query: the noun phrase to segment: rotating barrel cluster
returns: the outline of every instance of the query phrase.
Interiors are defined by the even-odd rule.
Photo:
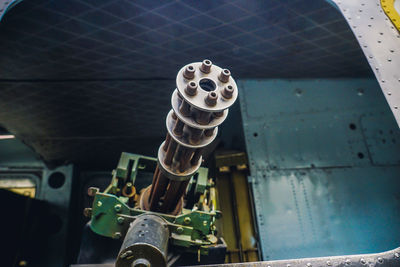
[[[158,165],[154,174],[152,185],[145,191],[141,200],[141,207],[146,210],[175,214],[180,213],[183,203],[183,196],[190,179],[200,166],[202,161],[202,149],[214,140],[218,131],[218,126],[224,121],[228,114],[228,109],[236,100],[238,93],[237,86],[228,69],[223,69],[212,64],[209,59],[202,62],[198,62],[187,65],[179,71],[176,80],[177,89],[173,92],[171,100],[172,108],[166,117],[166,125],[168,132],[165,140],[161,145],[158,152]]]

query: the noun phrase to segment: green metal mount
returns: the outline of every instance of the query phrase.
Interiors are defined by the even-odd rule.
[[[180,247],[186,251],[196,252],[204,255],[208,255],[208,248],[216,244],[217,242],[215,220],[220,217],[220,212],[215,209],[215,190],[212,182],[208,178],[208,168],[200,168],[189,183],[188,194],[193,194],[193,199],[197,201],[191,209],[183,208],[181,213],[176,216],[172,215],[148,211],[140,209],[138,203],[138,194],[134,197],[127,197],[122,194],[123,189],[126,185],[135,183],[138,172],[142,171],[153,172],[157,163],[157,159],[123,152],[117,167],[112,173],[112,179],[110,184],[106,190],[100,193],[97,189],[92,189],[91,195],[95,197],[89,215],[91,218],[90,228],[96,233],[100,235],[116,239],[122,239],[128,230],[130,223],[135,220],[137,215],[153,213],[163,218],[167,221],[171,234],[170,241],[172,245]]]

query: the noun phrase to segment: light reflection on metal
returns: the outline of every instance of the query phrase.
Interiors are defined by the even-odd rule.
[[[13,135],[0,135],[0,140],[13,139],[16,137]]]

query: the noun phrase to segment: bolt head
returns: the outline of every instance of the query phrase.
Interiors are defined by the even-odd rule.
[[[83,212],[84,216],[90,218],[92,215],[92,208],[85,208]]]
[[[93,187],[89,187],[88,190],[87,194],[92,197],[93,197],[99,192],[99,188]]]
[[[125,220],[126,219],[122,217],[118,217],[117,220],[117,221],[119,224],[123,224]]]
[[[116,239],[120,239],[121,237],[121,233],[120,232],[116,232],[113,234],[113,238]]]
[[[184,219],[184,223],[187,224],[191,223],[191,218],[189,217],[185,217]]]
[[[115,211],[119,212],[120,210],[121,212],[122,206],[121,204],[120,204],[116,204],[114,207]]]
[[[184,230],[183,227],[178,227],[177,230],[178,235],[179,234],[183,233]]]

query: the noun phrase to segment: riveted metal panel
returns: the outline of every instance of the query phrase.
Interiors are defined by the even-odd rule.
[[[399,159],[400,149],[397,144],[400,133],[395,120],[382,94],[377,81],[370,79],[345,79],[341,80],[242,80],[240,86],[241,108],[247,149],[251,172],[250,182],[252,186],[263,260],[270,260],[376,252],[383,251],[397,247],[400,241],[397,234],[400,229],[399,196],[398,192],[400,168]]]
[[[398,31],[383,11],[380,0],[366,1],[349,1],[333,0],[337,5],[350,26],[362,49],[374,73],[398,123],[400,126],[400,75],[399,71],[400,67],[400,35]]]
[[[370,253],[395,248],[400,242],[400,238],[397,234],[400,230],[400,195],[398,191],[400,184],[399,175],[400,167],[367,167],[326,169],[271,171],[257,171],[251,180],[256,204],[256,215],[261,236],[263,260],[297,258],[336,255]]]

